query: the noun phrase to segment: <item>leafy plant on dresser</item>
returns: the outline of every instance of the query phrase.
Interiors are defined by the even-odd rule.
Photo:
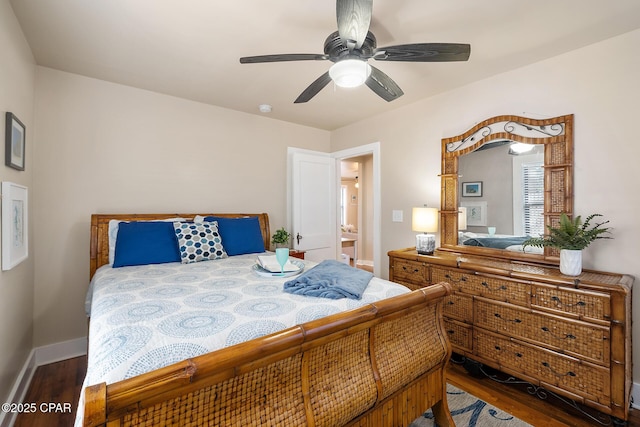
[[[554,247],[560,249],[560,272],[565,275],[574,276],[580,275],[582,271],[582,250],[598,239],[609,239],[610,237],[605,234],[609,233],[610,228],[603,226],[610,221],[598,222],[592,225],[592,220],[603,215],[595,214],[589,215],[583,223],[581,216],[577,216],[571,220],[565,213],[562,213],[557,227],[547,226],[548,234],[538,237],[532,237],[523,242],[523,249],[527,246],[544,247]]]
[[[608,220],[591,225],[592,220],[596,217],[601,217],[601,214],[592,214],[587,217],[583,224],[581,216],[577,216],[571,220],[565,213],[562,213],[557,227],[547,226],[549,233],[543,236],[530,238],[523,242],[523,247],[529,246],[540,247],[554,247],[559,249],[580,250],[584,249],[597,239],[610,239],[611,237],[603,235],[610,232],[610,228],[602,226],[610,222]]]

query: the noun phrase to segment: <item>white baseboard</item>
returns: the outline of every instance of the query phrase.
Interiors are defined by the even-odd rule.
[[[22,402],[26,394],[37,366],[36,364],[35,349],[32,349],[16,379],[7,400],[8,403],[17,403]],[[9,427],[14,424],[17,413],[15,413],[0,411],[0,427]]]
[[[12,388],[8,397],[7,402],[17,403],[22,402],[26,394],[36,369],[39,366],[44,365],[79,356],[86,355],[87,351],[87,338],[84,337],[76,339],[53,344],[32,349]],[[15,421],[16,413],[7,413],[0,411],[0,427],[9,427],[13,425]]]
[[[87,354],[87,338],[85,337],[75,339],[36,348],[35,350],[36,358],[36,365],[39,366],[48,364],[75,357],[82,356]]]

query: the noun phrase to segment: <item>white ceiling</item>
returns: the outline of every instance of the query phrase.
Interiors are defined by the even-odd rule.
[[[640,27],[640,0],[375,0],[371,28],[380,46],[427,42],[471,43],[471,56],[468,62],[428,63],[376,62],[376,66],[395,80],[406,95],[388,104],[364,86],[354,89],[339,89],[330,84],[307,104],[293,104],[299,94],[332,64],[328,61],[310,61],[240,65],[240,56],[287,53],[323,53],[324,39],[336,29],[334,0],[253,0],[10,0],[38,64],[43,66],[259,115],[258,104],[267,103],[274,107],[269,117],[324,129],[331,130],[359,120],[474,81],[569,51]]]

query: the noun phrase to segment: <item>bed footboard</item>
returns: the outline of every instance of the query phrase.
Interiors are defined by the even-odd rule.
[[[451,291],[450,285],[443,283],[306,323],[276,333],[191,359],[110,385],[100,384],[85,389],[84,426],[139,426],[164,425],[187,426],[246,426],[251,425],[296,426],[406,426],[432,406],[439,426],[454,426],[447,406],[445,368],[451,353],[451,348],[442,324],[441,300]]]

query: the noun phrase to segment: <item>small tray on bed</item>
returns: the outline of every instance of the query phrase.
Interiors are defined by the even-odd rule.
[[[304,269],[305,265],[303,262],[295,260],[290,260],[290,262],[298,268],[298,270],[285,272],[284,274],[279,272],[272,272],[263,268],[257,263],[252,266],[253,271],[257,274],[264,277],[289,277],[297,275],[301,273]]]

